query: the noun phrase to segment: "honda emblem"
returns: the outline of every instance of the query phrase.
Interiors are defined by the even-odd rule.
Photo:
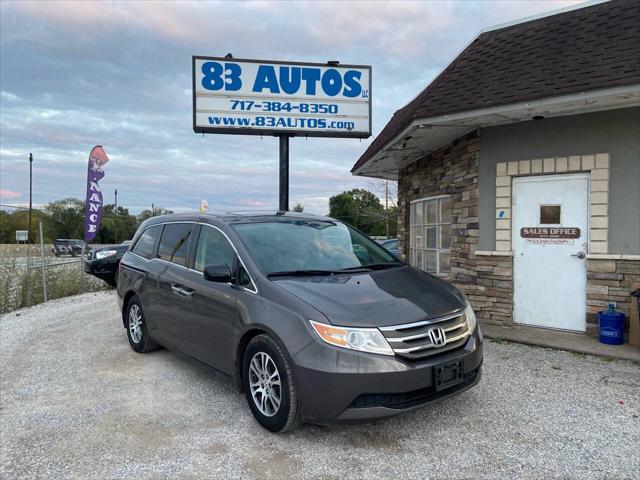
[[[438,327],[436,327],[429,330],[428,334],[430,339],[433,346],[438,347],[444,346],[447,342],[446,335],[443,329]]]

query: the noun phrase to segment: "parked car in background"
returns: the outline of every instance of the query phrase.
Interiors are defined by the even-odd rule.
[[[52,250],[55,256],[66,255],[70,255],[74,257],[82,254],[83,248],[87,251],[89,249],[83,240],[75,239],[57,239],[53,241]]]
[[[398,240],[396,239],[389,239],[382,242],[381,241],[381,246],[382,246],[395,256],[397,257],[398,251],[397,246]]]
[[[120,262],[124,254],[128,249],[131,241],[127,240],[118,245],[109,246],[95,249],[89,252],[86,256],[84,267],[85,272],[95,276],[104,281],[110,285],[115,287],[117,283],[117,275]]]
[[[474,312],[463,294],[445,281],[401,262],[370,238],[338,220],[304,214],[171,214],[149,219],[141,225],[120,264],[117,289],[119,305],[131,348],[140,353],[152,351],[160,345],[183,352],[235,378],[257,422],[274,433],[294,429],[302,420],[313,423],[358,422],[403,413],[459,393],[475,385],[480,380],[483,355],[482,337]]]

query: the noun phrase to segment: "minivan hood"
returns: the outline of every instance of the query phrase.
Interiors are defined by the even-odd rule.
[[[379,327],[413,322],[446,315],[464,308],[464,300],[460,292],[440,279],[408,266],[402,266],[397,268],[349,275],[279,278],[273,281],[277,285],[316,308],[326,316],[333,325],[367,327]]]

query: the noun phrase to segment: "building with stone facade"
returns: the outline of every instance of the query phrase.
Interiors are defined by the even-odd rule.
[[[414,100],[396,112],[351,170],[352,174],[398,181],[398,253],[414,266],[448,279],[463,289],[482,321],[497,324],[520,324],[591,333],[595,331],[597,313],[611,303],[628,315],[633,307],[629,293],[640,284],[640,2],[623,0],[608,2],[594,2],[481,32]]]

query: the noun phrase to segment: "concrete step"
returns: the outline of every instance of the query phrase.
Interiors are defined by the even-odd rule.
[[[640,363],[640,347],[627,344],[619,345],[608,345],[600,343],[597,338],[583,334],[550,329],[526,326],[501,326],[481,323],[481,331],[486,338],[501,339],[512,342],[545,347],[616,359],[627,360]]]

